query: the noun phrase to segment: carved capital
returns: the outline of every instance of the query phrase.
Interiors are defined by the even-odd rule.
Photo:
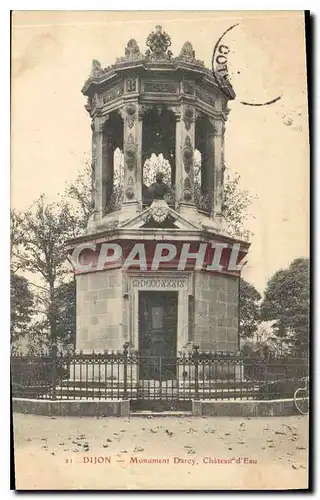
[[[175,116],[177,122],[178,121],[179,121],[181,117],[181,108],[178,106],[169,105],[168,104],[167,109],[173,112]]]
[[[140,120],[144,118],[142,117],[149,111],[153,108],[153,105],[149,104],[140,104],[138,108],[138,116]]]
[[[203,118],[204,116],[208,116],[200,109],[196,109],[195,112],[195,120],[197,120]]]
[[[91,128],[93,132],[101,133],[103,130],[106,123],[109,118],[109,115],[105,115],[103,116],[97,116],[93,119],[91,124]]]
[[[127,124],[130,129],[134,126],[135,121],[137,117],[137,106],[133,103],[128,103],[127,105],[119,109],[118,110],[119,115],[120,114],[122,118]]]
[[[220,137],[224,135],[225,130],[225,126],[223,121],[219,120],[212,120],[211,123],[213,124],[214,128],[214,135],[218,137]]]

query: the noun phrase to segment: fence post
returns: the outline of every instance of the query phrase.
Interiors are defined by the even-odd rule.
[[[193,345],[193,351],[194,349],[193,355],[195,371],[195,400],[198,400],[199,398],[199,379],[198,381],[199,375],[199,354],[198,349],[199,351],[199,346],[197,345]]]
[[[124,349],[124,382],[123,395],[123,399],[125,399],[125,401],[128,397],[127,370],[128,362],[128,352],[129,344],[130,343],[126,342],[123,347]]]
[[[52,384],[51,399],[55,400],[56,399],[56,395],[57,375],[57,345],[54,343],[52,346],[51,352],[52,358]]]

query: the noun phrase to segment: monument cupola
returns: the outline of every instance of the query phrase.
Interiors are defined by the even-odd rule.
[[[99,61],[93,60],[91,73],[82,90],[87,99],[86,108],[92,120],[92,184],[93,212],[88,227],[90,233],[116,226],[142,212],[153,203],[155,189],[159,196],[160,188],[156,186],[156,175],[161,171],[163,198],[167,205],[179,214],[193,221],[211,219],[211,224],[221,227],[221,217],[223,193],[224,153],[224,125],[228,113],[227,102],[235,96],[227,80],[222,87],[216,76],[197,57],[190,41],[185,42],[178,56],[172,54],[170,36],[158,25],[155,29],[146,39],[147,50],[143,53],[134,39],[128,41],[123,57],[118,58],[112,66],[103,69]]]

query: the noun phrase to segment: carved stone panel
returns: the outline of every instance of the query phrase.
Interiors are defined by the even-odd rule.
[[[132,104],[128,104],[125,109],[126,113],[126,120],[128,124],[129,128],[132,128],[134,124],[136,117],[136,113],[137,109],[135,105],[131,103]]]
[[[183,150],[183,160],[184,168],[187,173],[189,173],[193,163],[193,150],[190,138],[189,136],[186,136],[184,143]]]
[[[189,131],[191,127],[191,125],[194,121],[194,111],[192,107],[187,106],[184,110],[183,118],[185,125],[187,131]]]
[[[182,84],[183,88],[183,92],[186,94],[190,95],[194,95],[195,89],[195,85],[193,81],[185,80],[183,80]]]
[[[126,80],[126,88],[127,92],[135,92],[136,90],[136,78],[130,78]]]
[[[214,108],[215,108],[215,101],[216,101],[214,97],[202,89],[198,88],[196,88],[195,94],[198,99],[208,104]]]
[[[125,163],[129,171],[133,170],[136,164],[137,150],[137,146],[135,142],[132,134],[130,133],[127,140],[124,145]]]
[[[186,177],[184,181],[183,198],[186,201],[191,201],[193,197],[192,189],[192,185],[189,177]]]
[[[154,93],[167,93],[176,94],[178,91],[178,86],[176,82],[162,82],[148,81],[144,81],[143,80],[142,85],[143,92]]]
[[[122,96],[124,92],[123,90],[123,86],[121,85],[118,86],[110,90],[103,94],[102,99],[103,99],[103,103],[106,104],[112,101],[117,99]]]

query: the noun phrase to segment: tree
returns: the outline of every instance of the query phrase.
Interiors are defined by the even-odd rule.
[[[76,333],[76,285],[74,279],[68,282],[62,283],[56,290],[56,304],[58,313],[57,330],[56,332],[58,341],[63,345],[75,345]]]
[[[81,231],[85,229],[89,218],[93,211],[93,203],[92,199],[93,193],[92,178],[92,170],[88,161],[85,161],[85,165],[83,170],[78,172],[78,175],[76,179],[73,183],[67,183],[64,195],[63,196],[64,201],[67,205],[73,202],[72,210],[78,217],[78,226]]]
[[[10,275],[11,287],[10,293],[11,311],[10,337],[11,343],[11,350],[14,351],[21,338],[26,336],[28,332],[33,312],[34,298],[29,286],[28,280],[24,277],[17,274],[11,271]]]
[[[309,336],[309,260],[305,258],[298,258],[293,261],[287,269],[282,269],[276,272],[268,282],[264,295],[261,311],[263,320],[273,320],[272,328],[276,337],[283,342],[284,346],[289,347],[294,351],[300,352],[304,352],[308,350]]]
[[[252,338],[254,334],[257,330],[259,325],[260,319],[260,304],[261,296],[260,294],[253,285],[241,278],[240,281],[240,300],[239,304],[240,312],[240,337],[243,339],[248,338]]]
[[[227,170],[225,177],[224,194],[222,208],[222,212],[226,221],[228,229],[231,235],[248,241],[254,235],[250,230],[246,228],[246,224],[253,215],[249,213],[249,208],[254,199],[247,189],[241,187],[241,176],[237,173],[233,175]]]
[[[164,158],[162,152],[158,155],[152,153],[151,157],[146,160],[143,167],[143,184],[148,187],[155,182],[156,178],[156,172],[158,171],[163,174],[163,180],[167,185],[171,185],[171,167],[169,161]]]
[[[46,204],[45,199],[42,195],[34,204],[34,209],[26,212],[21,219],[21,228],[20,250],[16,257],[20,269],[27,271],[38,277],[40,284],[33,284],[37,290],[37,299],[41,307],[37,312],[44,315],[43,326],[43,333],[46,333],[46,325],[49,343],[54,347],[57,341],[57,337],[59,312],[57,307],[56,290],[65,280],[69,271],[66,261],[66,253],[65,244],[66,240],[79,234],[81,228],[77,214],[72,212],[68,203],[62,200],[58,203]]]
[[[17,273],[21,264],[19,260],[19,253],[21,246],[24,231],[23,226],[24,214],[17,211],[18,210],[11,209],[10,212],[10,269],[12,274]]]

